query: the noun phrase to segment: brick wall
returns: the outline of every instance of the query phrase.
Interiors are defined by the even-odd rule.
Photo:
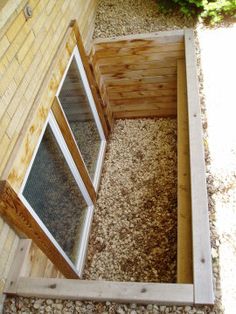
[[[27,1],[23,0],[14,1],[10,0],[4,0],[0,7],[0,115],[0,176],[9,158],[32,105],[43,78],[53,59],[55,53],[69,23],[73,19],[77,19],[86,49],[88,49],[93,30],[96,7],[96,0],[31,0]],[[0,218],[0,293],[4,285],[19,239],[15,232]],[[33,16],[26,21],[23,12],[23,7],[28,2],[33,10]]]

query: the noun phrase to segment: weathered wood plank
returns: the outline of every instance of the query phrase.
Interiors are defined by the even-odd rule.
[[[190,169],[189,152],[189,138],[187,100],[186,68],[184,60],[178,60],[177,63],[177,144],[177,150],[178,154],[177,158],[178,162],[177,170],[178,176],[178,190],[177,194],[178,204],[178,226],[177,249],[177,283],[193,283],[192,239],[191,205]]]
[[[176,84],[176,75],[163,75],[165,76],[146,77],[144,77],[140,79],[132,79],[134,80],[126,79],[106,80],[105,84],[106,86],[106,88],[113,87],[123,86],[124,89],[124,86],[128,85],[128,86],[137,84],[138,85],[140,86],[140,84],[154,84],[171,83]]]
[[[153,43],[151,47],[147,44],[150,44],[150,40],[146,40],[147,45],[145,46],[141,46],[130,47],[125,45],[122,47],[113,47],[113,45],[108,46],[102,49],[97,50],[95,55],[94,55],[93,59],[95,62],[102,58],[106,57],[107,58],[111,58],[118,55],[123,57],[137,55],[148,55],[153,53],[157,54],[161,52],[184,51],[184,44],[183,42],[177,43],[162,43],[162,44],[154,42]]]
[[[186,61],[187,83],[188,109],[189,121],[190,155],[191,179],[192,222],[193,250],[193,265],[194,287],[194,296],[196,304],[214,304],[213,282],[211,254],[209,225],[208,206],[204,152],[202,137],[202,130],[200,104],[196,63],[194,40],[194,35],[192,30],[185,30],[185,37]]]
[[[112,42],[113,47],[121,45],[122,46],[126,43],[130,44],[134,43],[135,47],[136,46],[140,43],[142,44],[144,39],[146,46],[146,42],[147,38],[151,41],[154,40],[157,42],[161,43],[176,42],[182,42],[184,38],[184,30],[175,30],[171,31],[165,31],[149,33],[138,34],[121,36],[106,38],[96,39],[93,41],[93,45],[100,44],[104,45],[109,44],[109,46]]]
[[[156,69],[160,69],[170,67],[176,67],[176,60],[170,60],[169,62],[159,61],[154,61],[142,63],[130,64],[126,64],[122,65],[118,64],[119,65],[113,65],[112,68],[108,65],[101,65],[99,68],[100,72],[103,74],[108,74],[113,73],[122,72],[130,70],[141,70]]]
[[[130,80],[136,79],[140,79],[144,77],[148,77],[170,75],[176,75],[177,71],[176,70],[176,66],[172,66],[174,67],[165,67],[157,69],[149,69],[143,70],[145,69],[139,70],[132,70],[121,72],[123,71],[119,72],[119,71],[115,73],[105,74],[101,73],[101,79],[105,82],[107,81],[105,80],[118,79],[132,79]]]
[[[156,117],[176,117],[177,112],[176,109],[177,108],[171,108],[169,109],[154,109],[146,110],[148,109],[142,110],[132,110],[128,111],[122,110],[124,111],[112,112],[115,119],[135,118],[139,118]]]
[[[113,111],[115,111],[119,108],[117,107],[126,104],[128,105],[126,106],[139,106],[137,107],[142,106],[154,104],[158,106],[159,106],[162,104],[163,104],[163,108],[165,107],[165,103],[167,108],[170,103],[172,108],[172,104],[175,104],[175,108],[176,106],[176,95],[171,95],[173,96],[165,96],[145,97],[141,98],[119,99],[113,99],[109,101],[110,105],[112,105],[113,109]]]
[[[23,278],[19,278],[16,294],[21,296],[47,298],[67,299],[76,300],[106,301],[110,301],[126,303],[136,303],[147,304],[151,303],[162,304],[193,304],[193,285],[183,284],[169,284],[126,282],[93,281],[81,280],[49,279]],[[8,293],[7,289],[4,293]]]
[[[170,61],[170,63],[174,59],[180,58],[184,56],[184,52],[182,51],[172,51],[170,52],[150,53],[146,55],[145,54],[141,55],[123,56],[107,57],[100,58],[100,59],[95,62],[94,61],[95,69],[97,66],[106,65],[110,65],[120,64],[124,65],[129,64],[134,64],[139,62],[162,61],[166,62]]]
[[[26,259],[28,258],[28,256],[32,241],[29,239],[21,239],[19,242],[17,249],[15,253],[14,259],[5,285],[5,289],[11,293],[15,294],[17,285],[19,278],[19,276],[25,276],[24,271]]]
[[[177,94],[177,90],[175,88],[169,89],[160,89],[156,88],[155,90],[146,90],[142,88],[143,89],[136,89],[136,91],[126,91],[126,87],[124,92],[122,89],[120,91],[116,92],[109,92],[109,99],[112,100],[118,100],[123,99],[125,100],[135,98],[153,97],[164,96],[175,96],[175,98]]]
[[[165,90],[175,89],[176,91],[177,87],[176,77],[173,81],[161,83],[148,83],[142,82],[144,83],[134,82],[135,83],[131,82],[128,86],[128,84],[125,85],[125,89],[124,90],[124,85],[121,85],[117,84],[113,86],[109,86],[107,87],[107,91],[109,94],[110,96],[112,93],[119,92],[127,92],[125,93],[131,92],[135,92],[139,91],[144,92],[148,91],[153,92]]]

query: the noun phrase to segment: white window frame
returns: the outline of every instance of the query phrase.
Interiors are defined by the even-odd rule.
[[[90,87],[84,67],[82,61],[79,51],[77,46],[75,46],[63,75],[63,76],[56,93],[56,97],[58,101],[59,106],[60,106],[64,116],[72,135],[75,142],[78,150],[82,158],[84,165],[96,192],[98,191],[99,184],[100,180],[102,167],[105,154],[106,146],[106,140],[102,125],[100,121],[99,115],[98,115],[95,103]],[[101,141],[95,172],[94,179],[92,180],[86,166],[82,155],[78,146],[72,130],[68,121],[61,103],[59,97],[60,92],[73,59],[74,57],[82,79],[83,86],[87,95],[90,108],[96,124]]]
[[[48,118],[47,118],[43,128],[33,155],[22,184],[19,193],[19,197],[23,204],[39,225],[40,227],[46,234],[53,244],[59,251],[66,261],[74,270],[78,275],[81,279],[83,272],[88,244],[89,237],[92,221],[94,209],[94,206],[92,201],[80,174],[67,146],[63,136],[52,112],[49,112]],[[75,263],[74,265],[67,255],[40,218],[29,203],[23,194],[24,189],[30,173],[41,142],[43,138],[47,126],[51,126],[50,127],[68,166],[84,198],[87,205],[87,211],[81,234],[79,249]]]

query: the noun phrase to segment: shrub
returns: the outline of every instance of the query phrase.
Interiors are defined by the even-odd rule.
[[[189,16],[196,17],[201,17],[205,20],[211,22],[209,23],[214,24],[222,20],[226,16],[232,16],[236,17],[236,0],[157,0],[160,8],[163,12],[167,12],[172,11],[177,9],[185,15],[191,17]]]

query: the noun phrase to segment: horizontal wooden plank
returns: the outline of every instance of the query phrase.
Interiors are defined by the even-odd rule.
[[[118,55],[123,57],[137,55],[148,55],[154,53],[158,54],[162,52],[184,51],[184,44],[183,42],[177,43],[159,43],[153,42],[152,46],[142,46],[128,47],[125,45],[122,47],[114,47],[112,46],[97,50],[95,55],[93,56],[92,60],[98,60],[102,58],[111,58]]]
[[[156,102],[152,103],[148,102],[146,103],[142,103],[138,105],[134,104],[131,104],[127,101],[126,103],[124,100],[123,104],[114,106],[112,108],[113,112],[131,111],[138,110],[161,110],[172,109],[176,109],[176,102],[172,102],[160,103]]]
[[[110,100],[109,104],[113,107],[114,112],[118,106],[125,104],[138,107],[139,105],[143,105],[154,104],[158,105],[170,103],[176,103],[176,97],[175,95],[173,96],[166,96],[150,97],[136,98],[126,99]]]
[[[109,95],[114,92],[121,92],[119,91],[128,92],[134,92],[141,91],[145,92],[148,91],[165,90],[175,89],[176,90],[177,83],[176,80],[172,80],[174,81],[159,83],[144,83],[146,82],[141,83],[136,81],[133,83],[132,81],[130,84],[126,84],[124,89],[124,85],[117,84],[113,86],[108,86],[107,88],[107,92]]]
[[[113,112],[113,115],[114,119],[136,118],[140,118],[157,117],[176,117],[177,112],[176,108],[167,108],[163,109],[156,109],[146,110],[148,109],[142,110],[124,111],[117,112]]]
[[[119,72],[107,74],[102,74],[101,72],[101,80],[102,78],[103,82],[106,82],[106,80],[126,79],[126,78],[131,80],[134,79],[140,79],[144,77],[153,77],[167,75],[176,75],[177,72],[176,67],[167,67],[165,68],[156,69],[136,70],[130,70],[122,72]]]
[[[101,65],[99,68],[100,73],[105,74],[113,73],[122,72],[130,70],[130,71],[135,70],[141,70],[154,69],[158,69],[170,67],[176,67],[176,60],[174,59],[171,60],[167,62],[163,61],[153,61],[142,63],[133,64],[129,64],[119,65],[121,64],[114,65],[111,67],[108,65]]]
[[[170,284],[148,283],[125,282],[94,281],[61,279],[31,278],[23,277],[19,279],[17,287],[16,295],[28,297],[50,298],[78,300],[103,301],[110,301],[126,303],[135,303],[148,304],[152,303],[161,304],[193,304],[193,285],[189,284]],[[8,294],[7,289],[4,293]]]
[[[163,76],[150,77],[146,77],[139,79],[133,79],[132,81],[129,79],[122,79],[110,80],[106,80],[106,86],[107,88],[113,86],[117,87],[118,86],[124,86],[132,84],[132,85],[137,84],[152,84],[167,83],[171,83],[171,82],[176,84],[176,75],[165,75]]]
[[[181,58],[185,55],[183,51],[172,51],[170,52],[152,53],[139,55],[127,56],[126,57],[122,56],[114,56],[110,58],[108,57],[101,58],[95,62],[92,63],[96,66],[106,65],[125,64],[134,64],[140,62],[158,61],[162,61],[162,60],[166,62],[171,61],[173,61],[173,59]]]
[[[142,89],[134,91],[125,91],[121,91],[124,89],[120,89],[120,91],[114,92],[110,92],[108,93],[110,101],[111,100],[121,99],[140,98],[148,97],[165,96],[176,96],[177,92],[178,91],[174,88],[170,89],[160,89],[156,88],[155,90],[145,90],[143,87]]]
[[[130,44],[134,43],[136,45],[144,40],[146,42],[147,39],[165,43],[170,42],[182,42],[184,39],[184,31],[182,30],[174,30],[170,31],[165,31],[149,33],[138,34],[121,36],[112,37],[108,38],[104,38],[96,39],[93,41],[93,45],[100,44],[98,45],[112,44],[114,47],[118,45]]]

